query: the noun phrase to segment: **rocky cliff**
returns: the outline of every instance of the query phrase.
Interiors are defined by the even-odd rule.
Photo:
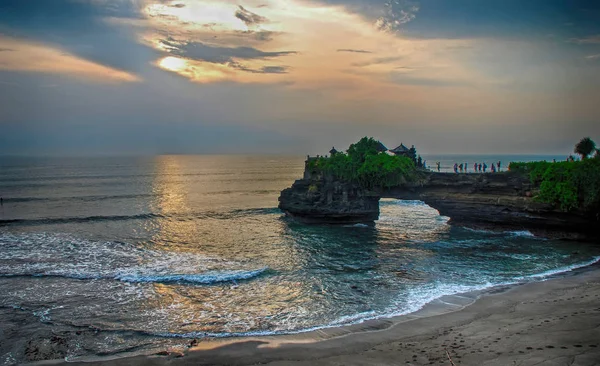
[[[510,172],[487,174],[462,174],[423,172],[423,179],[419,183],[386,189],[366,190],[355,184],[341,182],[325,177],[313,177],[306,173],[304,179],[298,180],[289,188],[283,190],[279,199],[279,206],[286,214],[303,222],[312,223],[369,223],[379,218],[379,198],[390,198],[419,200],[438,210],[440,214],[451,218],[449,223],[479,228],[505,230],[528,230],[541,236],[580,239],[598,236],[597,219],[582,212],[563,212],[550,205],[537,202],[532,198],[536,192],[526,175]]]

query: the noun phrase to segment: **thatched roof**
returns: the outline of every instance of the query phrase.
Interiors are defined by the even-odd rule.
[[[395,154],[402,154],[407,153],[411,150],[405,146],[401,143],[399,146],[389,151]]]
[[[384,145],[379,141],[378,142],[377,148],[376,146],[378,152],[384,152],[388,150],[386,146]]]

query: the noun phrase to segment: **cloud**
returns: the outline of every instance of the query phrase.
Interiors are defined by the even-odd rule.
[[[591,60],[600,59],[600,54],[595,54],[593,55],[589,55],[584,58]]]
[[[422,77],[414,77],[409,75],[405,73],[393,72],[389,80],[395,84],[400,85],[416,86],[439,87],[461,87],[470,86],[471,84],[463,80],[450,80],[438,79]]]
[[[358,53],[362,53],[369,54],[373,53],[373,52],[365,50],[355,49],[337,49],[337,52],[343,52]]]
[[[156,56],[152,49],[138,42],[138,37],[134,30],[106,20],[110,19],[129,20],[140,20],[140,1],[102,0],[82,0],[72,1],[60,0],[35,2],[35,6],[30,2],[18,0],[2,0],[0,7],[0,33],[7,34],[17,38],[32,40],[50,47],[59,48],[77,57],[112,68],[137,73]]]
[[[178,8],[184,8],[186,5],[182,3],[177,3],[169,5],[169,7]]]
[[[285,66],[266,66],[261,68],[261,72],[263,73],[278,74],[282,74],[287,73],[289,68]]]
[[[248,38],[254,39],[254,40],[262,42],[265,42],[273,40],[273,36],[278,33],[276,32],[263,30],[257,31],[250,30],[246,31],[237,31],[237,33]]]
[[[139,77],[133,74],[86,60],[71,54],[63,50],[42,44],[33,43],[18,39],[6,37],[0,35],[0,49],[11,49],[0,60],[0,70],[5,70],[67,75],[78,78],[82,78],[96,82],[125,82],[140,81]]]
[[[244,22],[247,26],[251,26],[260,24],[268,21],[268,19],[250,11],[244,8],[243,6],[239,5],[239,7],[235,13],[235,17],[239,19]]]
[[[373,65],[386,64],[392,63],[396,61],[398,61],[404,58],[404,56],[391,56],[387,57],[381,57],[373,59],[368,61],[362,62],[353,63],[352,66],[361,67],[369,66]]]
[[[208,45],[201,42],[180,42],[171,38],[160,41],[171,54],[190,59],[222,64],[233,62],[237,59],[247,60],[258,59],[267,59],[296,54],[296,51],[285,51],[265,52],[252,47],[224,47]]]
[[[579,44],[600,44],[600,34],[596,35],[594,35],[582,38],[575,38],[571,39],[571,42]]]
[[[384,15],[378,18],[374,25],[380,30],[394,32],[400,29],[402,25],[411,21],[416,18],[416,15],[419,10],[419,3],[406,0],[390,0],[384,4]]]
[[[265,66],[258,68],[251,68],[239,63],[229,63],[229,66],[238,70],[239,70],[256,74],[284,74],[288,73],[289,67],[285,66]]]

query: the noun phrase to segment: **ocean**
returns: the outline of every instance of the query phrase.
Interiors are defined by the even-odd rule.
[[[142,158],[34,158],[0,157],[0,354],[0,364],[13,364],[55,356],[74,360],[117,355],[123,352],[141,353],[187,344],[194,338],[287,334],[411,313],[440,296],[541,279],[591,264],[600,260],[600,247],[594,244],[541,239],[526,231],[490,232],[450,226],[446,217],[419,201],[381,200],[381,216],[375,225],[329,226],[308,226],[288,220],[277,208],[279,192],[303,176],[303,157],[255,156],[161,156]],[[509,161],[548,160],[565,157],[516,156],[424,156],[432,167],[437,160],[449,171],[455,161],[501,161],[506,168]],[[41,346],[53,336],[53,346]]]

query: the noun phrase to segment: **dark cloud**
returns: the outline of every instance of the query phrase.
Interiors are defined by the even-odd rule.
[[[269,20],[268,19],[250,11],[244,8],[243,6],[239,5],[238,9],[235,13],[235,17],[241,20],[248,26],[250,26],[260,24],[265,22]]]
[[[288,67],[284,66],[266,66],[261,68],[262,73],[279,74],[289,73],[288,72]]]
[[[290,67],[284,66],[265,66],[258,69],[251,68],[241,63],[233,61],[235,62],[229,62],[228,66],[235,69],[242,71],[258,74],[287,74]]]
[[[362,53],[369,54],[373,53],[373,52],[365,50],[355,49],[337,49],[337,52],[343,52],[358,53]]]
[[[178,8],[182,8],[186,6],[185,4],[181,3],[175,3],[177,4],[168,5],[171,7]]]
[[[163,45],[169,48],[171,54],[191,59],[221,64],[234,62],[234,59],[250,60],[251,59],[266,59],[295,54],[295,51],[265,52],[252,47],[223,47],[208,45],[201,42],[180,42],[171,38],[161,41]]]
[[[30,39],[50,45],[59,47],[67,52],[88,60],[111,67],[136,73],[141,69],[147,67],[157,54],[152,48],[139,44],[137,36],[133,30],[111,24],[105,20],[109,18],[128,19],[137,19],[141,17],[138,3],[131,1],[108,0],[103,2],[89,1],[71,1],[63,0],[43,1],[1,0],[0,5],[0,32],[14,37]]]
[[[0,48],[0,52],[11,52],[16,50],[9,48]]]
[[[403,59],[403,56],[393,56],[391,57],[381,57],[372,59],[364,62],[354,63],[353,62],[352,66],[360,67],[371,66],[369,65],[385,64],[392,63],[399,60]]]

